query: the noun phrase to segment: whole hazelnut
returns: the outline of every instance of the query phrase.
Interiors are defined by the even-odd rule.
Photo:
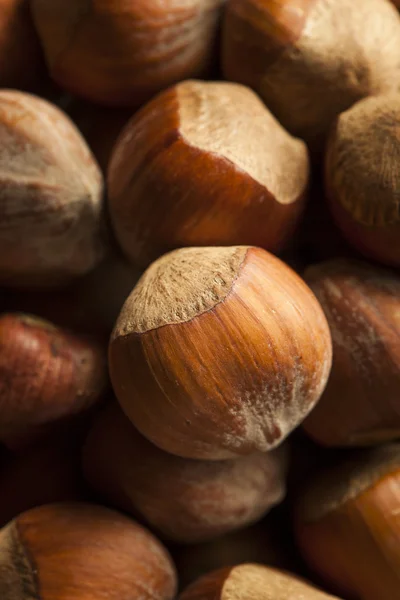
[[[99,415],[90,432],[84,450],[84,472],[90,485],[115,507],[134,515],[139,514],[164,537],[174,541],[191,543],[214,538],[227,532],[244,526],[259,519],[283,499],[285,492],[285,477],[287,469],[287,454],[285,445],[269,453],[257,453],[231,460],[219,461],[198,461],[179,457],[166,453],[150,443],[138,433],[117,405],[110,405]]]
[[[42,80],[44,72],[44,63],[39,41],[30,14],[29,0],[1,0],[0,5],[0,88],[11,87],[26,89],[30,88]]]
[[[128,3],[124,0],[93,1],[89,4],[86,0],[32,0],[33,17],[43,46],[49,70],[54,80],[62,87],[93,102],[113,106],[139,106],[159,91],[180,80],[206,74],[215,59],[217,37],[221,8],[224,0],[169,0],[141,0]]]
[[[240,85],[223,82],[188,81],[179,84],[158,96],[136,114],[123,131],[115,147],[110,164],[108,180],[110,215],[116,236],[124,252],[132,261],[145,266],[165,252],[183,246],[193,246],[249,244],[276,252],[290,239],[303,208],[309,176],[309,160],[305,144],[289,135],[280,125],[252,91]]]
[[[245,84],[257,91],[281,123],[293,134],[306,140],[313,150],[320,150],[323,146],[326,135],[335,117],[360,99],[373,94],[381,94],[398,88],[400,80],[400,64],[398,60],[398,48],[400,44],[400,17],[389,0],[230,0],[226,7],[223,29],[222,61],[225,78]]]
[[[304,426],[308,434],[319,443],[329,446],[360,446],[380,443],[398,438],[400,434],[400,401],[399,397],[400,379],[400,279],[395,273],[357,261],[343,260],[335,260],[319,264],[308,269],[305,274],[305,279],[316,295],[324,311],[331,330],[333,349],[332,371],[321,400],[305,421]]]
[[[78,414],[90,407],[101,398],[107,388],[107,372],[106,353],[103,343],[97,339],[70,333],[34,316],[8,313],[0,316],[0,441],[12,449],[17,449],[25,446],[48,431],[51,426],[61,420]]]
[[[239,598],[250,598],[254,600],[338,600],[340,599],[325,593],[302,579],[288,573],[257,564],[241,564],[211,572],[191,585],[179,596],[179,600],[235,600]]]
[[[400,570],[400,444],[396,444],[363,451],[329,470],[325,470],[307,486],[297,505],[296,520],[296,536],[303,555],[313,569],[349,598],[355,597],[360,600],[393,600],[399,596]]]
[[[100,171],[84,140],[67,116],[55,106],[37,97],[17,91],[0,90],[0,283],[17,286],[47,286],[64,284],[74,277],[89,272],[102,258],[104,253],[103,226],[103,183]]]
[[[99,506],[87,504],[72,503],[48,505],[25,512],[0,531],[0,595],[3,600],[30,600],[36,598],[43,600],[91,600],[103,598],[109,600],[131,600],[136,597],[145,600],[173,600],[176,590],[176,578],[175,569],[166,550],[151,533],[123,515]]]
[[[365,255],[373,259],[396,267],[400,266],[400,213],[398,203],[398,191],[400,183],[398,172],[398,162],[400,158],[400,139],[397,132],[400,115],[400,95],[393,94],[387,96],[366,99],[358,103],[339,117],[329,142],[326,159],[326,189],[332,213],[343,234],[349,242]]]
[[[164,256],[150,266],[128,298],[117,321],[110,341],[109,356],[111,378],[115,393],[124,411],[141,433],[162,449],[187,458],[220,460],[272,449],[279,445],[310,411],[318,400],[326,384],[331,364],[331,343],[329,329],[322,310],[312,292],[294,272],[276,257],[259,248],[237,246],[233,247],[189,248],[177,250]]]

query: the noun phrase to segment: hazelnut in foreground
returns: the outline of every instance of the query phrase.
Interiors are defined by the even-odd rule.
[[[340,599],[325,593],[302,579],[288,573],[257,564],[242,564],[240,565],[226,568],[215,571],[201,578],[190,586],[179,596],[179,600],[235,600],[239,598],[250,598],[254,600],[338,600]]]
[[[282,261],[262,249],[244,246],[233,247],[185,248],[167,254],[151,265],[127,299],[118,319],[110,341],[109,356],[111,378],[115,393],[125,413],[144,436],[164,450],[188,458],[219,460],[271,449],[279,445],[313,408],[325,387],[331,364],[331,340],[328,326],[320,305],[307,285]]]
[[[115,147],[110,164],[108,182],[110,216],[116,237],[123,251],[132,262],[145,266],[165,252],[184,246],[200,246],[250,244],[275,252],[281,249],[290,238],[303,210],[309,175],[309,160],[305,144],[287,133],[253,92],[243,86],[225,82],[186,81],[159,95],[134,116],[123,131]]]
[[[375,444],[400,438],[400,319],[400,278],[396,273],[358,261],[338,259],[310,267],[305,274],[305,279],[317,297],[324,311],[331,330],[333,349],[332,369],[327,385],[319,403],[304,422],[304,428],[315,441],[327,446],[359,446]]]
[[[287,468],[287,447],[283,446],[269,453],[255,453],[247,456],[225,461],[196,461],[175,456],[158,449],[139,434],[121,411],[116,403],[105,409],[94,422],[84,449],[84,470],[87,482],[115,507],[133,515],[139,514],[164,537],[174,541],[190,543],[211,539],[258,520],[283,499],[285,492],[285,479]]]
[[[176,82],[187,78],[205,75],[216,58],[216,44],[221,8],[224,0],[143,0],[126,2],[126,0],[108,0],[104,2],[91,2],[89,10],[87,0],[31,0],[33,16],[43,47],[49,71],[52,77],[60,86],[77,95],[96,103],[112,106],[137,107],[161,90]]]
[[[323,147],[326,136],[336,116],[364,97],[396,90],[400,82],[400,65],[398,59],[398,50],[400,43],[400,18],[394,6],[387,0],[230,0],[226,7],[223,29],[222,59],[224,78],[245,84],[257,91],[281,123],[293,134],[306,140],[314,151]]]
[[[315,571],[349,598],[356,597],[360,600],[393,600],[399,598],[400,582],[400,444],[394,444],[360,452],[346,462],[320,474],[305,490],[297,506],[296,523],[297,540],[304,557]]]
[[[48,322],[29,315],[8,313],[0,316],[0,441],[12,449],[20,449],[42,435],[57,422],[87,410],[102,397],[107,388],[108,379],[107,375],[106,352],[102,342],[94,338],[75,335],[55,326]]]
[[[398,267],[400,266],[400,221],[399,196],[400,176],[398,170],[400,155],[400,138],[398,134],[400,119],[400,94],[365,99],[339,116],[329,142],[326,160],[326,191],[333,216],[348,242],[366,256],[380,262]]]
[[[3,600],[29,600],[33,598],[43,600],[93,600],[103,598],[110,600],[131,600],[139,597],[144,600],[173,600],[176,590],[176,578],[175,569],[166,550],[152,534],[125,516],[102,507],[88,504],[71,503],[48,505],[23,513],[0,531],[0,595]]]
[[[83,138],[68,117],[57,107],[40,98],[19,91],[0,90],[0,284],[20,287],[49,286],[62,285],[94,268],[103,258],[105,251],[104,230],[103,182],[100,170]]]

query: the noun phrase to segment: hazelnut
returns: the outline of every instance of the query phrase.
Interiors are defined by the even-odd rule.
[[[303,208],[309,175],[308,153],[304,143],[292,137],[284,130],[252,91],[240,85],[223,82],[188,81],[180,84],[158,96],[134,116],[123,131],[116,145],[110,164],[108,183],[111,219],[117,239],[126,255],[134,262],[145,266],[165,252],[181,246],[195,246],[249,244],[263,247],[274,252],[280,249],[290,238]]]
[[[345,260],[335,260],[310,267],[305,274],[305,279],[318,298],[327,318],[332,333],[333,355],[332,372],[320,401],[306,420],[304,426],[308,434],[318,442],[328,446],[359,446],[380,443],[398,438],[400,434],[400,405],[399,398],[400,376],[400,319],[400,279],[395,273],[361,262]]]
[[[335,597],[321,591],[305,581],[288,573],[257,564],[242,564],[237,566],[229,567],[212,572],[201,578],[190,586],[179,596],[179,600],[235,600],[239,598],[250,598],[254,600],[293,600],[297,599],[312,600],[340,600]]]
[[[47,503],[82,500],[87,497],[87,492],[80,468],[81,436],[75,422],[73,426],[61,428],[25,451],[15,454],[10,452],[2,461],[0,468],[0,528],[5,525],[20,513]]]
[[[343,234],[351,244],[368,257],[393,266],[400,266],[400,214],[398,200],[398,191],[400,184],[400,177],[398,173],[398,162],[400,158],[400,140],[397,134],[398,123],[400,119],[400,95],[392,95],[366,99],[358,103],[339,117],[329,142],[326,160],[326,188],[332,213]]]
[[[73,277],[86,273],[100,261],[104,254],[103,227],[103,184],[100,171],[84,140],[67,116],[55,106],[42,99],[20,92],[0,90],[0,220],[2,225],[0,235],[0,283],[18,286],[46,286],[64,284]]]
[[[281,123],[293,134],[306,140],[313,150],[320,150],[334,118],[360,99],[373,94],[381,94],[398,88],[400,80],[400,64],[398,60],[398,50],[400,43],[400,17],[389,0],[231,0],[227,4],[223,27],[222,61],[225,78],[248,85],[257,91]]]
[[[110,370],[113,387],[122,408],[141,433],[162,449],[187,458],[219,460],[271,449],[280,444],[310,411],[318,400],[326,384],[331,364],[331,343],[329,329],[322,310],[311,291],[293,271],[276,257],[259,248],[239,246],[235,247],[185,248],[167,254],[151,265],[141,278],[124,305],[111,337],[109,353]]]
[[[287,467],[287,454],[285,445],[269,453],[255,453],[247,456],[225,461],[199,461],[178,457],[167,453],[152,445],[136,431],[117,405],[110,405],[96,420],[90,432],[84,451],[84,471],[89,484],[115,507],[134,515],[138,513],[163,536],[171,540],[190,543],[210,539],[260,519],[263,515],[282,500],[285,494],[285,478]]]
[[[0,441],[14,449],[22,447],[43,434],[52,425],[60,420],[77,414],[91,407],[104,393],[107,388],[107,372],[105,348],[101,342],[93,338],[79,336],[60,329],[48,322],[29,315],[15,314],[3,314],[0,318]]]
[[[221,7],[224,0],[171,0],[156,1],[142,0],[128,3],[124,0],[111,0],[89,4],[84,0],[32,0],[33,17],[42,42],[49,70],[54,80],[62,87],[93,102],[113,106],[138,106],[149,99],[157,92],[180,80],[206,74],[214,60]]]
[[[302,553],[313,569],[348,597],[356,597],[360,600],[393,600],[399,596],[400,534],[400,444],[394,444],[369,450],[359,451],[357,455],[319,475],[308,485],[298,503],[296,517],[296,535]]]
[[[44,63],[39,41],[30,14],[29,0],[1,0],[0,5],[0,87],[30,88],[42,80],[44,72]]]
[[[88,504],[71,503],[48,505],[25,512],[0,531],[0,595],[3,600],[29,600],[33,598],[43,600],[89,600],[103,598],[109,600],[131,600],[136,597],[145,600],[173,600],[176,589],[176,577],[174,567],[166,550],[152,534],[125,516],[102,507]]]

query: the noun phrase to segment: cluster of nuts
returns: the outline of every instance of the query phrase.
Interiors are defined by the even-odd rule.
[[[379,0],[1,0],[0,5],[0,543],[0,600],[174,600],[259,600],[397,600],[400,596],[400,74],[400,1]]]

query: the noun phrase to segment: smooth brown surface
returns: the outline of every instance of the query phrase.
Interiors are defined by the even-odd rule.
[[[49,426],[57,421],[77,414],[87,409],[100,399],[106,390],[108,381],[105,348],[98,340],[71,334],[35,317],[19,314],[5,314],[0,317],[0,440],[11,448],[17,448],[27,444],[38,435],[42,434],[45,426]]]
[[[390,0],[233,0],[227,4],[223,28],[222,61],[224,77],[229,80],[245,83],[257,91],[281,123],[293,134],[306,140],[313,151],[322,151],[326,136],[335,117],[362,98],[398,90],[400,78],[400,68],[397,55],[400,41],[400,18]]]
[[[17,91],[0,90],[0,221],[2,225],[0,233],[0,284],[23,287],[62,285],[94,268],[100,261],[105,253],[103,183],[100,170],[83,138],[68,117],[55,106],[40,98]]]
[[[305,490],[296,519],[296,535],[302,553],[313,569],[348,597],[356,597],[362,600],[392,600],[397,597],[400,586],[400,451],[398,445],[386,454],[387,464],[375,457],[373,451],[358,455],[358,462],[343,465],[324,473]],[[378,450],[381,459],[385,457],[384,451]]]
[[[288,242],[303,210],[309,175],[308,153],[304,144],[287,133],[252,91],[240,85],[223,82],[188,81],[180,84],[158,96],[136,114],[123,131],[113,152],[108,177],[110,215],[116,236],[124,252],[132,261],[145,266],[165,252],[179,247],[245,244],[260,246],[276,252]]]
[[[32,88],[42,77],[44,69],[44,64],[39,41],[32,22],[29,6],[29,0],[0,0],[0,88]]]
[[[308,269],[304,277],[321,303],[331,330],[333,347],[333,358],[332,369],[328,383],[320,401],[304,423],[305,431],[318,442],[330,446],[360,446],[379,443],[398,438],[400,434],[400,404],[399,397],[400,375],[400,280],[396,273],[359,261],[338,260],[322,263]]]
[[[277,258],[260,249],[248,248],[229,294],[223,301],[191,320],[163,326],[139,334],[123,309],[111,339],[109,354],[111,378],[115,392],[123,409],[142,434],[165,450],[188,458],[209,459],[224,459],[270,449],[278,445],[305,417],[319,399],[329,374],[331,359],[331,346],[329,330],[320,306],[309,289],[295,273]],[[181,301],[186,298],[185,278],[168,282],[176,287],[170,290]],[[156,266],[152,266],[142,278],[150,281]],[[147,296],[157,289],[157,280],[147,287]],[[170,254],[171,260],[188,250],[180,250]],[[191,261],[186,262],[186,273],[191,273]],[[214,272],[216,283],[221,279],[217,268]],[[200,247],[197,251],[200,258],[204,251]],[[146,294],[139,296],[145,305]],[[135,292],[127,302],[134,302]],[[144,289],[144,284],[139,283],[139,289]]]
[[[168,539],[190,543],[210,539],[258,520],[284,497],[287,466],[287,447],[282,447],[270,453],[258,453],[231,461],[214,462],[185,459],[166,453],[151,444],[136,431],[116,403],[110,406],[95,420],[84,448],[84,472],[89,483],[112,505],[133,515],[139,513],[147,522]]]
[[[2,579],[6,600],[70,600],[131,600],[133,596],[147,600],[172,600],[176,590],[176,574],[168,553],[152,534],[131,520],[118,513],[95,505],[74,503],[49,505],[26,512],[10,525],[18,535],[7,553],[0,551],[0,570],[14,576]],[[26,582],[33,579],[36,590],[32,592],[26,586]],[[25,564],[18,557],[23,553],[26,557]]]
[[[115,0],[101,1],[71,0],[33,0],[32,5],[34,20],[42,42],[51,76],[63,87],[94,102],[112,106],[139,106],[159,91],[178,81],[193,77],[206,75],[216,58],[216,43],[222,0],[169,0],[162,2]]]
[[[240,600],[244,598],[251,600],[293,600],[297,599],[312,600],[340,600],[335,597],[327,594],[305,581],[287,573],[256,564],[242,564],[210,573],[193,584],[179,596],[179,600]]]
[[[400,266],[400,214],[398,202],[398,192],[400,181],[397,167],[400,156],[400,95],[395,94],[377,98],[370,98],[362,101],[340,116],[332,133],[328,148],[326,160],[326,189],[332,213],[348,242],[369,258],[394,266]]]

